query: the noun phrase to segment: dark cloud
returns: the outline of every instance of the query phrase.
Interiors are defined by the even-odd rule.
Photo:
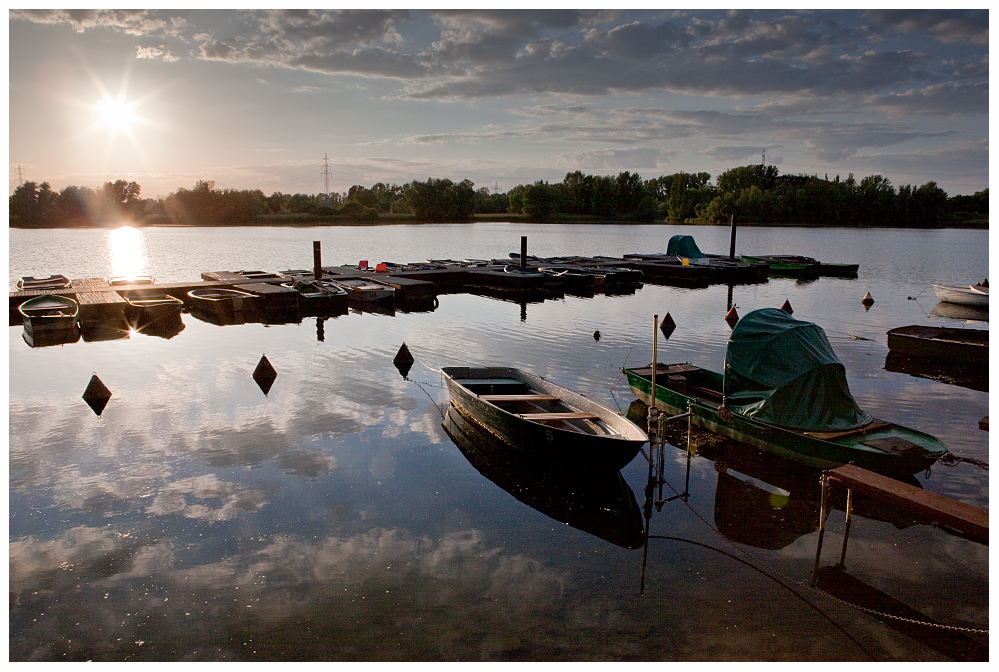
[[[868,101],[868,106],[883,111],[890,117],[901,117],[919,114],[950,116],[957,114],[989,114],[989,87],[987,83],[968,84],[959,82],[935,85],[919,89],[915,89],[900,93],[873,98]]]
[[[988,9],[968,10],[883,9],[866,11],[863,16],[869,21],[869,28],[873,34],[880,36],[891,36],[897,33],[908,35],[923,32],[942,42],[949,43],[968,43],[982,45],[989,45],[989,13]]]

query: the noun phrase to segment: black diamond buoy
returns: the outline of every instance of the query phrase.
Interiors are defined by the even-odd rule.
[[[108,389],[95,373],[94,373],[82,397],[92,409],[97,416],[101,416],[102,413],[112,395],[111,391]]]
[[[734,328],[735,324],[739,321],[739,316],[734,305],[733,305],[726,314],[724,319],[730,328]]]
[[[263,354],[251,376],[266,396],[271,388],[277,376],[276,371],[265,356]]]
[[[790,315],[793,314],[793,310],[788,300],[785,300],[784,304],[779,308]]]
[[[601,334],[599,330],[596,330],[593,334],[593,336],[594,340],[599,341],[601,337]]]
[[[869,310],[870,306],[874,304],[874,300],[870,293],[871,292],[867,292],[863,298],[861,302],[865,307],[865,310]]]
[[[675,331],[676,325],[668,311],[660,323],[660,330],[664,337],[667,341],[673,332]]]
[[[406,378],[415,360],[405,343],[403,343],[393,360],[393,363],[399,371],[404,379]]]

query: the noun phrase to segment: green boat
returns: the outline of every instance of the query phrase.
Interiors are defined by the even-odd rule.
[[[817,277],[820,273],[820,262],[812,258],[795,255],[743,255],[739,258],[746,263],[763,263],[769,266],[770,274],[775,276],[798,277]]]
[[[888,475],[912,475],[928,468],[947,452],[945,446],[931,435],[872,417],[858,407],[848,388],[843,364],[838,360],[823,330],[815,324],[797,320],[782,310],[768,308],[749,312],[735,325],[727,345],[724,375],[689,364],[656,364],[655,406],[677,416],[691,409],[693,422],[709,430],[807,466],[829,470],[847,463]],[[645,403],[652,406],[652,366],[625,370],[632,392]]]

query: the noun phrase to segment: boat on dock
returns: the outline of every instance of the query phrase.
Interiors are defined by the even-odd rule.
[[[63,331],[75,329],[77,325],[79,306],[72,298],[55,295],[43,295],[23,301],[18,309],[22,317],[25,330],[34,333],[45,331]]]
[[[534,458],[550,463],[586,468],[619,470],[631,462],[648,438],[643,430],[626,418],[580,394],[530,373],[510,367],[444,367],[442,372],[453,402],[470,419],[510,444],[535,446]]]
[[[108,277],[108,285],[114,287],[134,285],[145,285],[154,283],[154,278],[146,274],[127,274],[129,275],[114,276]]]
[[[309,280],[299,279],[294,283],[294,287],[299,293],[299,303],[303,316],[325,316],[347,313],[348,294],[346,289],[329,280]]]
[[[989,351],[989,331],[983,329],[953,328],[911,325],[892,329],[887,332],[887,343],[890,350],[907,355],[955,363],[987,366]]]
[[[653,365],[625,370],[632,392],[642,401],[676,415],[691,410],[694,423],[707,429],[812,468],[827,469],[850,463],[879,473],[909,475],[925,470],[947,452],[945,446],[933,436],[871,416],[859,408],[849,391],[844,367],[835,354],[823,330],[815,324],[797,320],[782,310],[766,308],[747,313],[735,326],[727,344],[724,375],[690,364],[655,364],[656,388],[652,389]]]
[[[582,474],[570,465],[547,465],[539,463],[535,456],[538,448],[530,444],[514,445],[501,440],[467,417],[453,402],[448,408],[443,423],[444,430],[468,461],[480,474],[524,504],[551,518],[623,548],[636,549],[644,546],[645,539],[642,512],[630,487],[619,471],[588,471]]]
[[[983,307],[987,308],[989,303],[989,291],[987,285],[975,285],[959,286],[936,284],[930,283],[939,301],[969,306]]]
[[[184,301],[162,292],[142,292],[144,293],[123,296],[127,304],[125,310],[126,316],[132,324],[141,329],[156,322],[179,319],[180,314],[184,306]]]
[[[747,263],[762,263],[768,265],[770,274],[774,276],[795,277],[818,277],[820,269],[820,262],[810,257],[794,255],[741,255],[740,259]]]
[[[191,311],[214,316],[224,320],[232,320],[237,316],[253,310],[256,305],[258,297],[253,294],[239,290],[224,288],[200,288],[191,290],[187,294]]]
[[[380,283],[359,278],[345,278],[325,281],[344,290],[349,301],[364,303],[385,302],[393,301],[395,296],[395,289]]]
[[[71,285],[71,280],[67,277],[63,275],[51,275],[43,278],[38,278],[31,276],[25,276],[20,278],[16,284],[18,290],[48,290],[69,288]]]

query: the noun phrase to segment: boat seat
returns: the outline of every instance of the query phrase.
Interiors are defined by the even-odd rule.
[[[453,382],[466,387],[473,385],[518,385],[522,386],[526,385],[524,382],[516,379],[508,378],[490,378],[474,379],[470,378],[464,379],[459,379],[455,378]]]
[[[824,440],[834,441],[839,439],[867,434],[890,427],[892,423],[875,418],[870,423],[858,428],[835,432],[807,431],[801,432],[805,435]]]
[[[558,401],[560,398],[554,395],[540,394],[483,394],[478,397],[484,401],[495,402],[505,402],[528,401],[532,402],[539,401]]]
[[[523,413],[517,415],[526,420],[563,420],[586,419],[599,419],[597,415],[585,412],[552,412],[550,413]]]

